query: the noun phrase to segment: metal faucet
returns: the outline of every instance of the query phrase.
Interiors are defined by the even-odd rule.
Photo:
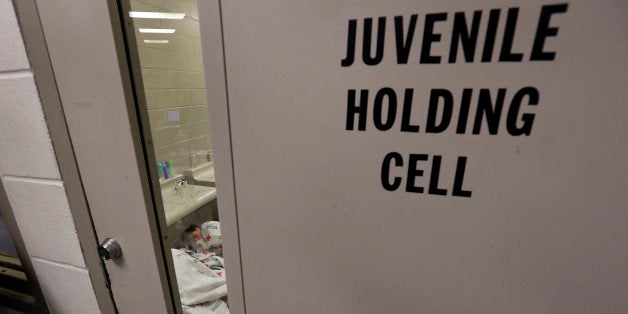
[[[176,195],[181,194],[181,190],[186,184],[187,186],[187,180],[183,179],[178,181],[175,183],[175,193],[178,194]]]

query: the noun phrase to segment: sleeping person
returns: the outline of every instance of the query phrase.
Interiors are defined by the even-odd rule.
[[[183,313],[190,314],[202,313],[223,314],[228,314],[229,310],[225,298],[227,294],[226,277],[222,255],[222,239],[220,223],[216,221],[209,221],[199,225],[191,225],[182,233],[182,239],[186,248],[172,249],[173,260],[181,301],[183,308]]]
[[[191,250],[197,253],[208,253],[213,255],[222,256],[222,239],[220,222],[216,221],[208,221],[201,224],[201,226],[191,225],[183,231],[182,238],[183,242],[187,249]]]

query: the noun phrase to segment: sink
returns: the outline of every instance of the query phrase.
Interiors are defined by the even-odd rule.
[[[184,185],[177,192],[175,186],[177,182],[184,178],[181,174],[168,179],[161,182],[161,189],[166,221],[167,226],[171,226],[179,220],[207,204],[216,198],[216,190],[214,187],[191,184]]]
[[[186,170],[185,173],[186,178],[194,185],[206,186],[215,187],[215,181],[214,166],[212,161],[207,163],[203,163],[196,167]]]

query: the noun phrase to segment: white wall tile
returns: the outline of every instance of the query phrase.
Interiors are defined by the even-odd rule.
[[[138,49],[141,62],[141,67],[144,68],[162,69],[166,68],[166,52],[163,50],[145,47],[140,46]]]
[[[58,179],[60,176],[54,153],[33,77],[27,72],[0,74],[0,116],[2,120],[0,124],[0,173],[7,175]]]
[[[25,69],[29,69],[29,64],[15,14],[11,0],[0,0],[0,19],[1,23],[0,40],[0,72],[5,71],[12,71]]]
[[[61,181],[51,180],[43,180],[7,177],[3,177],[2,182],[5,188],[24,242],[30,255],[76,266],[85,267],[84,261],[74,223],[66,196],[65,190]]]
[[[37,258],[33,258],[32,263],[49,307],[52,313],[100,313],[89,275],[87,270],[67,265],[60,264]]]

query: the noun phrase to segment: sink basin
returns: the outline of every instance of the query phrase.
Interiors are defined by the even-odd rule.
[[[212,161],[207,163],[203,163],[196,167],[189,169],[185,171],[185,176],[192,184],[197,185],[215,187],[215,181],[214,166]]]
[[[214,187],[189,184],[182,186],[177,192],[175,189],[176,182],[181,180],[183,176],[179,175],[164,181],[161,185],[162,199],[163,199],[166,222],[167,226],[170,226],[201,207],[216,199],[216,190]]]

